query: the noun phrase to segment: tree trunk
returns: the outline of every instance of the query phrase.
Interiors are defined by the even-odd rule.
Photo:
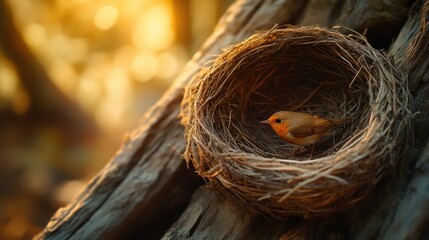
[[[394,239],[417,239],[429,236],[427,213],[429,209],[429,125],[428,76],[429,54],[427,26],[429,0],[416,2],[400,0],[386,2],[381,0],[371,1],[312,0],[308,1],[294,0],[271,1],[255,0],[242,0],[232,5],[221,20],[212,35],[196,54],[160,101],[144,115],[143,125],[129,135],[116,155],[73,202],[58,211],[37,239],[55,239],[134,238],[197,239],[325,239],[373,239],[377,238]],[[276,24],[318,24],[328,27],[338,23],[359,31],[367,31],[370,43],[379,48],[388,49],[388,54],[395,62],[399,68],[410,76],[409,82],[413,97],[412,107],[415,112],[414,141],[411,157],[401,164],[398,176],[383,180],[372,195],[358,206],[343,213],[326,219],[306,220],[296,217],[282,221],[256,216],[226,200],[222,195],[208,188],[199,187],[203,182],[186,165],[180,154],[184,151],[184,130],[178,117],[185,86],[201,67],[224,47],[244,39],[256,31],[272,28]]]

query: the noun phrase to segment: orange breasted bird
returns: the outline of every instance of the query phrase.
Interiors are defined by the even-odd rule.
[[[286,141],[292,144],[304,146],[313,144],[319,140],[325,135],[334,127],[350,119],[327,119],[316,115],[312,115],[304,113],[295,112],[289,111],[280,111],[275,113],[270,117],[267,120],[259,122],[262,124],[266,124],[270,125],[277,135]]]

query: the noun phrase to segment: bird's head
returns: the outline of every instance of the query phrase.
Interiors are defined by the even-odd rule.
[[[275,113],[270,117],[266,120],[262,121],[260,121],[261,124],[265,124],[269,125],[273,128],[275,132],[279,134],[283,133],[287,133],[289,125],[288,122],[289,122],[287,112],[283,111],[284,112],[277,112]]]

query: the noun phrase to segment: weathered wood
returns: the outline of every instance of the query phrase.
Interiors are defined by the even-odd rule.
[[[302,26],[309,25],[317,25],[321,27],[331,27],[333,24],[333,17],[334,19],[337,11],[336,7],[342,0],[310,0],[306,5],[297,23],[297,24]]]
[[[387,230],[384,235],[384,239],[428,239],[429,235],[428,220],[429,222],[429,145],[429,141],[428,143],[423,151],[420,155],[415,168],[413,171],[413,178],[408,186],[403,198],[400,203],[397,210],[392,223],[387,226]]]
[[[219,194],[209,189],[201,188],[195,192],[193,197],[189,205],[180,218],[169,230],[162,239],[278,239],[283,232],[285,227],[283,222],[272,219],[266,219],[256,216],[241,208],[235,205]]]
[[[414,97],[412,106],[413,110],[416,114],[414,124],[414,131],[416,138],[417,148],[422,148],[426,143],[426,139],[429,134],[429,91],[428,86],[429,70],[429,30],[429,1],[418,1],[410,12],[410,16],[408,20],[405,24],[397,39],[392,46],[390,50],[392,56],[397,66],[409,75],[409,84],[410,90]]]
[[[220,194],[205,188],[201,188],[195,192],[191,201],[187,208],[178,220],[168,231],[162,239],[264,239],[335,239],[348,235],[343,231],[344,224],[336,218],[332,218],[320,220],[304,220],[296,217],[292,217],[284,221],[280,221],[272,218],[266,218],[255,215],[229,201]]]
[[[429,84],[428,80],[429,72],[429,7],[429,0],[418,2],[410,13],[410,17],[398,37],[390,52],[394,53],[396,62],[403,70],[409,74],[410,80],[410,87],[414,97],[412,106],[414,111],[417,112],[414,123],[414,133],[415,139],[414,152],[419,153],[418,158],[413,158],[408,163],[412,177],[403,196],[401,196],[401,200],[397,209],[394,213],[394,218],[392,222],[383,226],[384,239],[427,239],[429,236],[429,143]]]
[[[336,7],[336,11],[338,11],[338,20],[334,14],[331,19],[336,24],[342,25],[359,32],[366,32],[366,36],[373,46],[381,49],[386,48],[391,44],[391,40],[398,32],[405,21],[409,10],[414,1],[410,0],[394,0],[390,1],[378,0],[366,1],[358,0],[349,0],[347,1],[339,1]]]
[[[169,101],[169,103],[153,109],[150,116],[146,115],[147,124],[130,136],[128,140],[109,164],[105,167],[101,173],[94,178],[80,195],[70,204],[56,213],[42,234],[38,238],[65,239],[71,238],[80,239],[92,239],[99,236],[112,237],[121,233],[124,228],[133,228],[132,224],[126,224],[139,217],[142,224],[146,221],[153,221],[157,215],[164,215],[163,211],[187,201],[185,188],[194,188],[197,183],[189,182],[192,177],[191,173],[187,171],[185,165],[177,151],[183,151],[183,141],[176,141],[184,136],[177,117],[178,108],[173,106],[179,104],[170,96],[175,96],[174,91],[165,96],[163,101]],[[169,195],[183,191],[183,197],[177,196],[173,197]],[[156,133],[161,130],[166,132],[161,135]],[[178,202],[169,202],[173,200]],[[160,205],[164,207],[156,207]]]
[[[390,1],[376,0],[372,1],[352,0],[347,1],[342,1],[338,2],[337,8],[341,9],[341,12],[337,21],[340,24],[359,31],[362,31],[366,28],[376,27],[379,31],[380,28],[389,29],[396,26],[402,26],[404,21],[405,21],[411,6],[415,1],[409,0],[396,0]]]

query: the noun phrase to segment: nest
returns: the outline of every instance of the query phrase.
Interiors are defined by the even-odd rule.
[[[294,215],[312,217],[331,214],[349,208],[368,195],[382,177],[390,173],[406,152],[406,142],[410,126],[409,95],[404,76],[397,71],[383,53],[371,47],[361,35],[346,36],[336,31],[313,27],[276,29],[256,34],[244,41],[228,48],[216,58],[211,66],[204,69],[188,84],[182,104],[182,121],[185,126],[187,144],[184,156],[188,163],[192,162],[197,172],[219,190],[239,203],[259,213],[267,213],[278,218]],[[340,118],[351,118],[348,122],[334,129],[314,146],[312,150],[289,144],[278,137],[269,126],[258,124],[279,110],[303,112],[333,119]]]

